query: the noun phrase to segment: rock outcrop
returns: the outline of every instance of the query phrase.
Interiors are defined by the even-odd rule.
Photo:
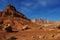
[[[31,20],[29,19],[25,16],[25,15],[20,12],[17,11],[13,5],[8,5],[4,11],[0,12],[0,17],[9,17],[7,16],[13,17],[22,18],[27,20]]]
[[[8,30],[9,29],[10,31],[12,31],[12,27],[14,31],[14,28],[17,29],[19,28],[19,26],[25,25],[30,22],[30,19],[29,19],[23,14],[22,13],[17,11],[13,5],[9,5],[5,8],[5,10],[2,11],[2,12],[0,12],[0,27],[1,29],[5,30],[5,29]],[[9,25],[11,25],[9,26]],[[7,29],[7,28],[9,28]],[[18,26],[17,25],[18,25]],[[17,26],[17,27],[16,27]]]
[[[39,19],[33,19],[32,22],[39,24],[52,24],[53,22],[49,20],[45,20],[41,18],[37,18]]]

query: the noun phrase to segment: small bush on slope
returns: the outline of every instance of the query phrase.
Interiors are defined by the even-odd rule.
[[[6,40],[14,40],[18,39],[14,36],[11,37]]]

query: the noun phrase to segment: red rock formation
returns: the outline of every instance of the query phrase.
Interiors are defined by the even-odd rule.
[[[8,17],[9,16],[14,17],[21,18],[29,20],[31,19],[28,19],[25,15],[20,12],[17,11],[13,5],[8,5],[4,11],[0,12],[0,16],[3,17]]]
[[[43,26],[44,23],[50,23],[50,22],[42,19],[38,19],[37,18],[36,22],[34,20],[35,23],[32,23],[30,19],[29,19],[24,15],[16,10],[14,6],[10,5],[8,5],[4,11],[0,12],[0,40],[13,40],[11,39],[16,40],[60,40],[60,30],[58,28],[54,27],[54,24],[53,26],[51,25],[47,27]],[[37,21],[38,24],[42,23],[42,25],[37,25],[36,23]],[[45,24],[47,25],[49,24]],[[60,26],[59,27],[60,29]]]
[[[46,20],[40,18],[32,20],[32,22],[39,24],[52,24],[53,22],[49,20]]]

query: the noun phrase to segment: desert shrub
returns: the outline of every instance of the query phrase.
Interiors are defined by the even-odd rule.
[[[54,37],[54,35],[51,36]]]
[[[3,24],[3,20],[0,20],[0,24]]]
[[[4,27],[0,26],[0,30],[2,30],[2,28]]]
[[[14,40],[18,39],[14,36],[11,37],[6,40]]]
[[[60,25],[56,28],[60,29]]]
[[[8,32],[12,32],[12,28],[13,27],[9,26],[8,27],[4,29]]]

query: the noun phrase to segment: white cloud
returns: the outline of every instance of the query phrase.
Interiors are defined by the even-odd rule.
[[[60,3],[59,0],[49,0],[48,3],[48,5],[56,5]]]
[[[46,6],[47,4],[47,2],[45,1],[39,1],[41,2],[37,2],[42,6]]]
[[[24,1],[20,3],[23,5],[29,7],[33,5],[33,3],[31,2],[24,2]]]
[[[21,4],[22,6],[30,8],[36,10],[34,9],[41,8],[45,7],[43,8],[47,7],[51,7],[59,4],[59,0],[34,0],[32,1],[22,1]]]
[[[21,11],[28,13],[30,12],[31,14],[32,12],[33,11],[25,7],[21,7]]]

